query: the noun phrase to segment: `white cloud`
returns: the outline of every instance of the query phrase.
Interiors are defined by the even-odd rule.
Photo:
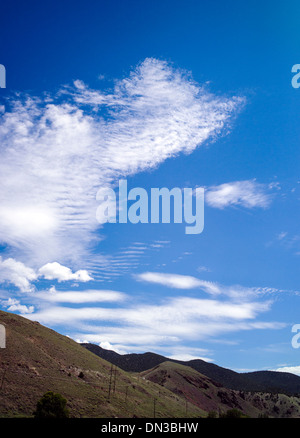
[[[268,300],[260,301],[252,300],[258,296],[269,295],[274,292],[272,288],[247,288],[240,286],[230,286],[216,285],[220,294],[214,295],[209,299],[182,296],[166,298],[159,303],[146,304],[143,297],[142,304],[137,296],[134,302],[124,293],[108,290],[92,290],[59,292],[53,287],[48,291],[38,292],[30,295],[30,299],[37,303],[38,311],[26,317],[54,328],[63,326],[74,339],[84,339],[89,342],[98,343],[108,343],[114,346],[114,351],[137,351],[148,350],[157,351],[164,349],[163,353],[168,356],[179,357],[188,354],[209,360],[209,354],[203,350],[183,350],[181,346],[188,342],[193,342],[213,340],[221,340],[226,333],[250,330],[282,329],[286,325],[279,322],[266,322],[257,320],[259,315],[270,310],[272,302]],[[114,303],[110,307],[98,305],[102,303]],[[205,286],[210,294],[211,284]],[[60,306],[62,302],[70,305]],[[184,284],[180,283],[180,289]]]
[[[218,283],[199,279],[195,277],[177,274],[153,272],[146,272],[134,275],[134,277],[139,281],[143,281],[155,284],[159,284],[174,289],[193,289],[198,288],[211,295],[217,295],[224,294],[232,299],[241,301],[258,296],[272,295],[273,294],[282,292],[284,291],[273,288],[263,287],[246,287],[239,285],[232,285],[228,286]]]
[[[73,273],[72,273],[71,269],[56,262],[51,262],[53,263],[48,263],[40,268],[38,271],[39,276],[44,278],[48,280],[52,280],[57,279],[59,282],[71,280],[75,280],[81,282],[87,282],[93,279],[86,270],[79,270]]]
[[[99,346],[104,349],[113,351],[119,354],[123,355],[127,353],[127,351],[121,348],[121,349],[114,345],[113,345],[108,342],[100,342]]]
[[[22,314],[28,314],[33,313],[35,309],[34,306],[28,306],[20,304],[20,301],[15,299],[9,298],[8,300],[4,301],[1,302],[2,306],[7,308],[8,311],[14,312],[18,312]]]
[[[213,321],[208,318],[194,323],[184,322],[180,321],[181,329],[175,320],[170,324],[155,326],[154,323],[147,326],[141,326],[134,323],[126,325],[122,324],[115,326],[110,326],[106,324],[101,326],[84,324],[77,324],[77,327],[73,326],[73,338],[87,339],[91,343],[109,342],[115,345],[121,345],[128,351],[165,351],[172,352],[175,348],[186,342],[191,342],[209,341],[213,339],[220,338],[225,334],[243,331],[258,330],[278,330],[283,328],[287,325],[277,322],[235,322],[223,320],[217,321]],[[201,355],[205,360],[209,359],[205,355]],[[82,333],[77,331],[82,329]],[[117,318],[115,323],[118,324]]]
[[[48,302],[81,304],[86,303],[109,302],[118,302],[126,300],[126,295],[120,292],[111,290],[95,290],[73,291],[65,291],[61,292],[57,291],[53,286],[48,292],[40,292],[35,294],[36,298],[40,300],[48,301]]]
[[[14,284],[18,288],[23,292],[27,292],[33,290],[31,282],[37,279],[37,276],[34,270],[26,266],[22,263],[11,258],[3,260],[0,255],[0,282],[6,282]]]
[[[274,371],[290,373],[300,376],[300,366],[283,366],[285,367],[280,367],[276,369],[272,370]]]
[[[181,345],[183,346],[178,346],[171,348],[170,353],[172,354],[168,354],[168,358],[183,361],[188,361],[197,359],[201,359],[206,361],[207,362],[211,362],[214,360],[208,356],[211,354],[209,350],[201,348],[189,346],[187,346]]]
[[[222,185],[208,187],[205,194],[206,203],[212,207],[222,209],[229,206],[238,205],[247,208],[259,207],[264,208],[269,207],[271,200],[270,194],[268,192],[268,186],[258,183],[254,180],[246,180],[244,181],[238,181],[221,184]]]
[[[211,272],[211,271],[208,267],[204,266],[199,266],[197,269],[198,272]]]
[[[17,97],[11,101],[0,121],[0,183],[1,187],[0,240],[18,252],[18,258],[35,267],[56,260],[60,263],[80,262],[86,260],[95,231],[99,225],[96,220],[96,193],[100,187],[113,184],[119,178],[157,166],[165,160],[182,152],[189,153],[208,139],[213,139],[245,101],[236,96],[230,99],[214,96],[183,73],[172,68],[168,63],[154,59],[146,59],[128,77],[116,83],[115,88],[111,93],[105,93],[100,90],[91,90],[82,82],[76,81],[73,88],[65,88],[54,98]]]
[[[69,321],[100,320],[105,321],[116,320],[132,324],[138,324],[142,326],[154,325],[158,324],[167,326],[170,321],[178,323],[177,331],[181,331],[180,322],[194,319],[199,317],[217,320],[221,318],[227,318],[232,320],[253,319],[258,312],[269,310],[269,303],[243,303],[239,304],[235,303],[184,297],[178,297],[170,300],[167,304],[161,305],[154,305],[138,306],[131,308],[110,308],[88,307],[79,308],[61,307],[48,307],[35,314],[43,323],[55,322],[60,323]]]
[[[284,232],[280,232],[277,236],[277,239],[280,240],[286,239],[285,238],[288,234],[289,233],[282,231]]]
[[[32,284],[32,282],[37,280],[42,277],[48,280],[52,280],[56,279],[60,282],[64,281],[75,280],[81,282],[86,282],[92,280],[92,278],[86,270],[79,270],[73,273],[68,267],[61,265],[57,262],[49,263],[41,267],[37,272],[33,269],[27,266],[21,262],[11,258],[3,260],[0,255],[0,283],[6,282],[14,285],[22,292],[31,292],[35,290],[35,288]]]
[[[137,280],[142,281],[163,285],[171,288],[182,289],[187,289],[200,288],[211,294],[217,294],[222,293],[218,285],[212,282],[201,280],[192,276],[174,274],[153,272],[145,272],[134,276]]]
[[[178,353],[180,354],[176,354],[169,356],[167,356],[171,359],[182,361],[189,361],[197,359],[199,359],[203,360],[207,362],[212,362],[212,359],[205,357],[197,355],[195,356],[188,353]]]

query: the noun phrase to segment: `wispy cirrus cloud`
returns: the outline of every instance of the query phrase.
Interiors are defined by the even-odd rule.
[[[60,303],[79,304],[89,303],[110,302],[120,302],[124,301],[127,297],[125,294],[117,291],[109,290],[94,290],[72,291],[57,291],[55,287],[51,287],[48,291],[43,291],[35,294],[35,297],[31,297],[48,302]]]
[[[118,178],[156,167],[165,160],[182,152],[189,153],[204,142],[217,136],[244,102],[242,97],[223,98],[213,95],[208,90],[194,82],[191,78],[163,61],[150,58],[141,63],[128,77],[117,82],[113,91],[91,90],[82,81],[75,81],[74,87],[66,87],[55,97],[47,95],[45,99],[29,96],[12,98],[0,122],[0,181],[1,187],[0,240],[6,243],[14,257],[32,266],[56,261],[63,263],[80,265],[89,253],[91,243],[95,240],[94,232],[99,226],[96,220],[96,193],[101,186],[113,184]]]
[[[71,298],[69,306],[59,307],[59,302],[45,305],[39,301],[39,310],[26,316],[30,319],[39,321],[43,324],[54,327],[67,327],[68,334],[75,339],[95,343],[108,343],[119,350],[131,352],[136,351],[145,351],[145,347],[154,351],[167,351],[170,355],[184,353],[183,346],[186,342],[191,342],[215,339],[227,333],[237,332],[247,330],[261,330],[280,329],[286,325],[279,322],[263,322],[256,319],[260,314],[269,311],[271,306],[271,302],[237,302],[187,297],[180,296],[168,298],[157,304],[148,304],[130,301],[124,306],[121,301],[115,306],[111,307],[94,305],[79,307],[71,306],[73,298]],[[64,292],[59,295],[63,296]]]
[[[194,277],[168,274],[164,276],[142,276],[143,281],[151,280],[148,284],[159,284],[179,290],[197,288],[206,292],[209,296],[170,296],[153,302],[145,295],[137,294],[133,297],[123,292],[105,289],[67,290],[58,290],[54,287],[43,291],[37,291],[23,295],[22,303],[16,303],[16,311],[24,313],[26,317],[58,330],[63,326],[66,333],[74,339],[106,345],[110,345],[112,349],[125,352],[138,352],[149,350],[160,352],[169,356],[184,357],[193,353],[185,349],[183,345],[201,341],[217,340],[229,333],[252,330],[271,330],[284,328],[285,324],[275,321],[259,321],[260,315],[270,311],[273,302],[269,296],[275,291],[270,288],[250,288],[239,286],[226,286],[216,283],[202,281]],[[193,352],[199,357],[210,359],[208,352],[201,351]],[[31,314],[27,309],[36,309]]]
[[[258,183],[254,180],[245,180],[243,181],[236,181],[208,187],[205,194],[206,203],[210,206],[215,208],[222,209],[229,206],[241,206],[247,208],[267,208],[270,204],[272,199],[270,193],[270,185]]]
[[[201,280],[197,278],[192,276],[175,274],[154,272],[144,272],[133,276],[138,280],[156,284],[160,284],[171,288],[180,289],[189,289],[200,288],[211,294],[217,294],[221,293],[221,291],[217,284],[207,281]]]
[[[133,276],[137,281],[142,281],[154,284],[159,284],[166,287],[176,289],[200,289],[211,295],[225,295],[233,299],[240,300],[247,300],[247,299],[259,296],[269,296],[273,294],[283,292],[283,291],[275,288],[265,287],[246,287],[239,285],[224,285],[220,283],[203,280],[196,277],[171,273],[151,272],[144,272]]]
[[[169,241],[159,241],[155,240],[151,242],[134,242],[126,247],[120,248],[120,250],[114,253],[112,252],[108,253],[96,254],[89,260],[85,264],[87,268],[93,275],[94,281],[109,281],[122,275],[130,273],[135,270],[139,266],[145,262],[146,258],[157,251],[159,251],[170,243]]]
[[[141,326],[149,326],[150,324],[162,326],[167,330],[171,322],[189,321],[189,323],[200,317],[204,319],[217,320],[224,318],[231,320],[253,319],[257,313],[270,309],[270,302],[258,303],[254,302],[240,303],[223,302],[214,300],[190,298],[191,297],[179,297],[170,299],[168,303],[161,305],[152,305],[128,307],[126,309],[120,308],[81,307],[82,308],[64,307],[48,307],[36,313],[35,316],[43,323],[47,323],[50,321],[57,323],[65,323],[68,321],[76,322],[83,321],[117,321],[129,324],[137,324]],[[178,327],[175,332],[179,332],[183,329]]]

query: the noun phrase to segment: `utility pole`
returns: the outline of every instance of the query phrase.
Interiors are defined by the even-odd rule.
[[[6,368],[5,367],[3,374],[1,383],[0,390],[1,392],[3,385],[4,381],[6,372]]]
[[[153,418],[156,418],[156,398],[154,398],[154,404],[153,408],[154,408],[153,414]]]
[[[113,389],[113,393],[115,393],[116,385],[116,380],[117,370],[115,367],[114,372],[114,378]]]
[[[108,398],[110,401],[111,387],[112,379],[113,365],[111,365],[110,374],[109,385]]]

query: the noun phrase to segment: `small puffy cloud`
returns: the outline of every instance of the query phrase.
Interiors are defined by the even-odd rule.
[[[48,280],[58,280],[59,282],[73,280],[80,282],[87,282],[93,279],[86,270],[79,270],[73,273],[71,269],[56,262],[46,264],[40,268],[37,273],[33,268],[27,266],[21,262],[11,258],[3,259],[0,255],[0,283],[4,283],[6,282],[14,285],[22,292],[33,292],[35,288],[32,284],[32,282],[37,280],[42,277]]]
[[[62,265],[57,262],[51,262],[53,263],[48,263],[43,266],[38,270],[39,276],[44,278],[48,280],[57,280],[60,282],[64,281],[75,280],[81,282],[87,282],[93,279],[86,270],[79,270],[73,273],[70,268]]]
[[[14,312],[18,312],[22,314],[29,314],[34,312],[34,306],[28,306],[20,304],[20,301],[15,299],[9,298],[8,300],[4,301],[1,302],[2,306],[7,308],[8,311]]]
[[[208,205],[215,208],[224,209],[225,207],[237,205],[247,208],[252,208],[256,207],[265,208],[269,206],[271,201],[270,195],[268,192],[268,186],[258,183],[254,180],[246,180],[244,181],[237,181],[209,187],[207,188],[205,198]]]
[[[23,292],[28,292],[33,290],[31,282],[37,279],[37,276],[35,271],[29,267],[28,267],[21,262],[17,261],[12,258],[10,258],[3,260],[0,255],[0,283],[8,282],[14,285],[18,288]]]

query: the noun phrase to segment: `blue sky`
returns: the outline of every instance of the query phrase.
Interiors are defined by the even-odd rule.
[[[282,369],[300,373],[299,351],[291,346],[293,324],[299,323],[299,268],[300,246],[299,215],[300,177],[299,173],[300,91],[292,87],[292,65],[300,63],[298,26],[300,7],[297,1],[174,1],[101,1],[84,2],[12,1],[2,6],[0,33],[1,40],[0,63],[5,66],[7,77],[6,89],[0,89],[0,103],[3,107],[0,123],[0,249],[0,308],[35,320],[77,340],[93,342],[122,353],[151,351],[183,359],[199,357],[236,370]],[[185,235],[185,224],[99,224],[96,219],[97,193],[101,187],[115,187],[125,177],[129,188],[142,187],[149,193],[154,187],[205,187],[204,230],[201,234]]]

